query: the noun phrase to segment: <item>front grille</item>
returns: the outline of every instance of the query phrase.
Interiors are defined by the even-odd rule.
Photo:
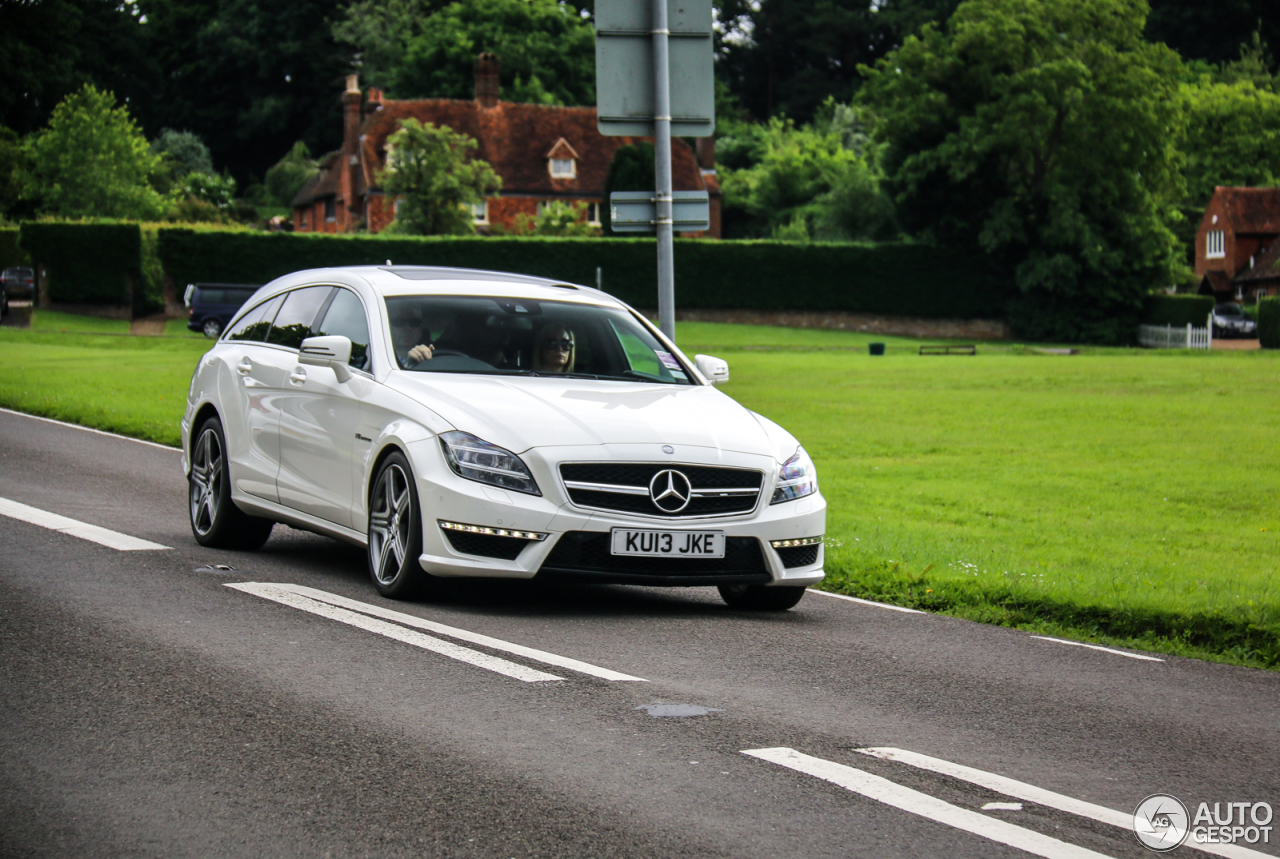
[[[611,554],[611,534],[607,532],[576,532],[563,533],[539,570],[539,574],[571,576],[624,583],[685,584],[700,584],[766,582],[771,580],[758,539],[749,537],[726,537],[725,558],[686,558],[615,556]]]
[[[819,548],[819,544],[804,546],[798,546],[775,549],[785,568],[791,568],[807,566],[817,562]]]
[[[514,560],[531,540],[450,530],[444,530],[444,534],[453,548],[460,553],[506,560]]]
[[[762,472],[750,469],[646,463],[569,463],[560,465],[560,473],[572,502],[580,507],[667,518],[719,516],[751,512],[757,505],[764,477]],[[655,475],[667,469],[677,471],[687,478],[693,494],[683,509],[672,512],[660,509],[650,497],[649,486]]]

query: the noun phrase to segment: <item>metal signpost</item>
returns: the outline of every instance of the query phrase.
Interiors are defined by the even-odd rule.
[[[711,0],[597,0],[595,9],[598,128],[605,135],[654,137],[656,188],[652,197],[646,192],[627,192],[611,195],[610,206],[619,205],[625,221],[621,231],[657,228],[659,326],[665,335],[675,340],[673,235],[675,223],[672,188],[671,136],[710,136],[714,131],[714,90]],[[709,228],[709,218],[685,216],[686,221],[706,226],[682,226],[687,230]],[[652,213],[634,211],[636,205],[652,206]]]

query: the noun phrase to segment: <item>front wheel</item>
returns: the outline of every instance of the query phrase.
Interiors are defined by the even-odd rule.
[[[722,585],[717,588],[722,598],[731,608],[748,610],[769,611],[785,611],[797,605],[806,593],[806,587],[769,587],[761,585],[740,585]]]
[[[376,588],[383,596],[394,599],[405,599],[422,593],[438,582],[423,570],[419,562],[423,547],[421,514],[411,469],[406,458],[400,452],[392,452],[382,463],[375,478],[369,502],[368,541],[368,562],[370,575]]]
[[[207,319],[203,324],[202,329],[203,335],[210,339],[217,339],[222,330],[222,323],[216,318]]]
[[[219,418],[211,417],[201,424],[191,451],[191,468],[189,476],[189,509],[192,531],[198,543],[207,547],[249,550],[259,549],[268,539],[274,524],[271,520],[247,515],[236,506],[231,498],[225,438]]]

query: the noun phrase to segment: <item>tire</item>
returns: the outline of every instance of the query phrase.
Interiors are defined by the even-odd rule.
[[[717,588],[723,600],[732,608],[736,609],[762,611],[785,611],[797,605],[803,597],[808,588],[802,587],[771,587],[760,585],[722,585]]]
[[[370,576],[375,587],[384,598],[401,599],[430,594],[441,589],[440,580],[427,574],[419,563],[423,545],[421,512],[412,471],[406,458],[398,451],[388,454],[379,467],[369,499],[368,540],[367,553]]]
[[[230,491],[231,485],[227,465],[225,436],[219,419],[213,416],[201,424],[191,448],[191,470],[189,476],[189,510],[192,532],[199,544],[213,548],[256,550],[267,541],[274,525],[274,521],[245,514],[232,501]]]
[[[210,318],[203,323],[202,332],[208,339],[217,339],[222,332],[223,326],[221,322],[215,318]]]

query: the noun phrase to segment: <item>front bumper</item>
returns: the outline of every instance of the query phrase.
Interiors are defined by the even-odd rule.
[[[771,542],[819,537],[825,532],[826,503],[820,494],[775,505],[768,504],[778,464],[772,458],[712,451],[682,451],[686,456],[670,465],[704,465],[757,468],[766,472],[764,491],[754,511],[722,517],[664,518],[581,509],[572,504],[559,478],[558,463],[607,460],[620,462],[653,461],[652,445],[641,450],[623,445],[529,451],[523,456],[544,495],[531,496],[462,479],[447,468],[436,439],[409,444],[423,515],[423,569],[432,575],[529,579],[538,575],[622,583],[671,586],[753,583],[800,586],[816,583],[823,578],[823,549],[818,543],[811,563],[787,567],[798,558],[790,549],[776,550]],[[726,553],[734,559],[720,564],[664,558],[608,561],[608,552],[601,553],[601,540],[614,528],[641,528],[677,531],[722,531],[731,547]],[[544,539],[527,540],[514,558],[482,556],[458,550],[471,544],[449,537],[459,532],[441,527],[441,521],[509,532],[513,530],[546,534]],[[484,535],[489,541],[515,538]]]

